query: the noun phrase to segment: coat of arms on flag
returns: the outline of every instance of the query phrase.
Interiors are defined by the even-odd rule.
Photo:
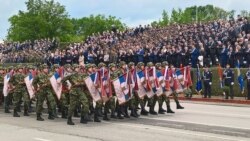
[[[114,80],[113,83],[117,98],[120,105],[126,102],[130,99],[129,92],[129,87],[127,81],[126,82],[127,73],[126,73],[123,75],[118,77],[118,79]]]
[[[94,73],[92,74],[85,79],[85,83],[92,97],[95,102],[102,100],[101,96],[99,92],[96,87],[98,85],[97,81],[98,83],[98,73]]]
[[[54,91],[58,99],[60,100],[62,92],[62,88],[61,77],[59,73],[57,72],[56,71],[50,79],[51,84]]]
[[[32,73],[29,73],[27,77],[24,78],[25,83],[30,97],[30,99],[34,98],[35,95],[34,88],[32,85],[33,77]]]
[[[171,95],[173,93],[171,88],[170,87],[170,80],[171,78],[170,75],[171,77],[170,72],[168,66],[166,66],[164,70],[163,68],[163,72],[164,76],[163,77],[165,82],[165,86],[163,87],[164,89],[164,94],[167,96]]]

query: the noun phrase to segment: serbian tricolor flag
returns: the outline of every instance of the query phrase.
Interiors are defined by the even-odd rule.
[[[174,71],[173,76],[173,82],[174,80],[173,84],[174,82],[173,87],[176,92],[176,93],[180,93],[183,92],[183,89],[181,85],[180,81],[183,81],[183,74],[182,74],[180,69],[176,69],[178,70]]]
[[[170,72],[168,66],[166,66],[164,70],[163,68],[163,71],[162,71],[164,75],[165,87],[166,91],[169,91],[170,89]]]
[[[101,94],[102,98],[104,102],[108,101],[110,97],[111,99],[112,95],[112,90],[110,76],[110,71],[103,67],[104,68],[102,68],[98,71],[99,79],[98,78],[100,86],[99,91]]]
[[[159,84],[156,74],[156,68],[154,67],[152,68],[148,68],[147,71],[146,79],[148,83],[147,82],[149,89],[150,87],[151,91],[152,89],[155,94],[158,88],[159,88]]]
[[[33,73],[31,73],[33,72],[29,73],[27,77],[24,78],[25,83],[30,97],[30,99],[34,98],[35,95],[34,88],[32,85],[33,79]]]
[[[156,92],[155,92],[157,96],[161,96],[163,94],[163,90],[165,90],[165,85],[164,76],[163,76],[161,71],[160,70],[156,70],[156,79],[154,80],[156,80],[158,85],[157,86],[159,87],[156,87]]]
[[[114,80],[113,83],[114,87],[117,97],[118,101],[120,105],[126,103],[128,100],[129,102],[130,97],[129,94],[129,88],[128,83],[126,79],[127,77],[127,73],[123,74],[123,75],[118,77],[118,79]]]
[[[11,77],[11,73],[7,73],[4,78],[4,83],[3,92],[4,96],[7,96],[9,92],[9,81]]]
[[[56,71],[50,79],[51,84],[54,91],[58,99],[60,100],[62,92],[62,85],[61,81],[62,79],[59,73],[57,72]]]
[[[95,102],[102,100],[100,93],[97,88],[98,84],[98,73],[96,72],[97,73],[90,74],[85,80],[86,85],[91,95],[91,96]]]
[[[139,98],[143,99],[147,92],[146,88],[145,77],[144,71],[137,71],[136,77],[137,75],[137,81],[138,89],[136,90],[139,97]],[[153,96],[153,93],[152,94]]]
[[[136,71],[137,70],[133,69],[129,71],[128,76],[128,81],[130,97],[132,97],[134,93],[134,91],[137,91],[138,89],[137,78]]]

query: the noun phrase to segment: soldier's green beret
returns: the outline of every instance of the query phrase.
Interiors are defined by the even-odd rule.
[[[152,62],[148,62],[147,65],[148,67],[152,67],[154,64]]]
[[[127,65],[130,67],[134,66],[135,65],[134,62],[131,62]]]
[[[162,63],[162,67],[163,65],[164,67],[168,65],[168,62],[167,61],[163,61]]]
[[[143,62],[139,62],[137,65],[137,67],[145,66],[144,65],[144,63]]]
[[[124,65],[125,65],[127,64],[123,61],[122,60],[119,64],[120,68],[121,67]]]
[[[98,66],[99,68],[104,67],[106,67],[106,64],[102,63],[99,63]]]
[[[66,69],[71,67],[71,65],[69,64],[65,64],[64,67]]]
[[[117,66],[113,63],[111,63],[110,65],[109,63],[109,68],[115,67]]]
[[[45,69],[49,67],[48,66],[47,64],[43,64],[42,65],[41,64],[39,68],[41,69]]]

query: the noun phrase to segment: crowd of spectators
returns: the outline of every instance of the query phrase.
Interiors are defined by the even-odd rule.
[[[250,64],[250,24],[247,18],[245,18],[238,16],[237,19],[223,20],[218,20],[206,23],[180,24],[174,24],[164,27],[152,27],[148,25],[143,27],[142,26],[132,29],[127,29],[124,31],[120,31],[114,28],[110,31],[94,34],[81,43],[75,43],[69,44],[66,48],[61,50],[58,48],[53,50],[52,47],[56,46],[56,42],[53,40],[41,40],[33,42],[29,41],[22,43],[8,43],[4,45],[0,45],[1,51],[1,62],[23,62],[27,61],[27,56],[33,56],[38,58],[49,65],[56,64],[63,65],[67,63],[78,63],[82,65],[89,63],[93,63],[98,64],[99,62],[110,63],[118,63],[119,61],[132,62],[136,63],[141,62],[145,63],[150,62],[156,63],[158,62],[167,61],[177,67],[178,67],[182,64],[183,66],[190,65],[195,68],[198,62],[202,66],[206,65],[211,66],[215,66],[219,64],[224,68],[228,62],[233,68],[239,60],[240,67],[248,67]]]

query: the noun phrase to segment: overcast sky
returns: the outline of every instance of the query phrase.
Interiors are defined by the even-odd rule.
[[[223,8],[227,10],[231,10],[233,9],[237,11],[246,10],[250,11],[250,0],[55,0],[66,6],[66,9],[71,17],[78,18],[91,15],[92,14],[102,14],[115,16],[121,19],[126,25],[131,26],[136,26],[140,24],[144,25],[145,24],[150,23],[155,20],[160,20],[161,14],[164,9],[170,12],[174,8],[183,8],[195,5],[201,5],[212,4],[219,7]],[[23,3],[27,0],[0,0],[0,40],[5,38],[7,34],[7,30],[10,25],[8,21],[8,18],[13,15],[18,13],[19,10],[26,10],[25,3]]]

